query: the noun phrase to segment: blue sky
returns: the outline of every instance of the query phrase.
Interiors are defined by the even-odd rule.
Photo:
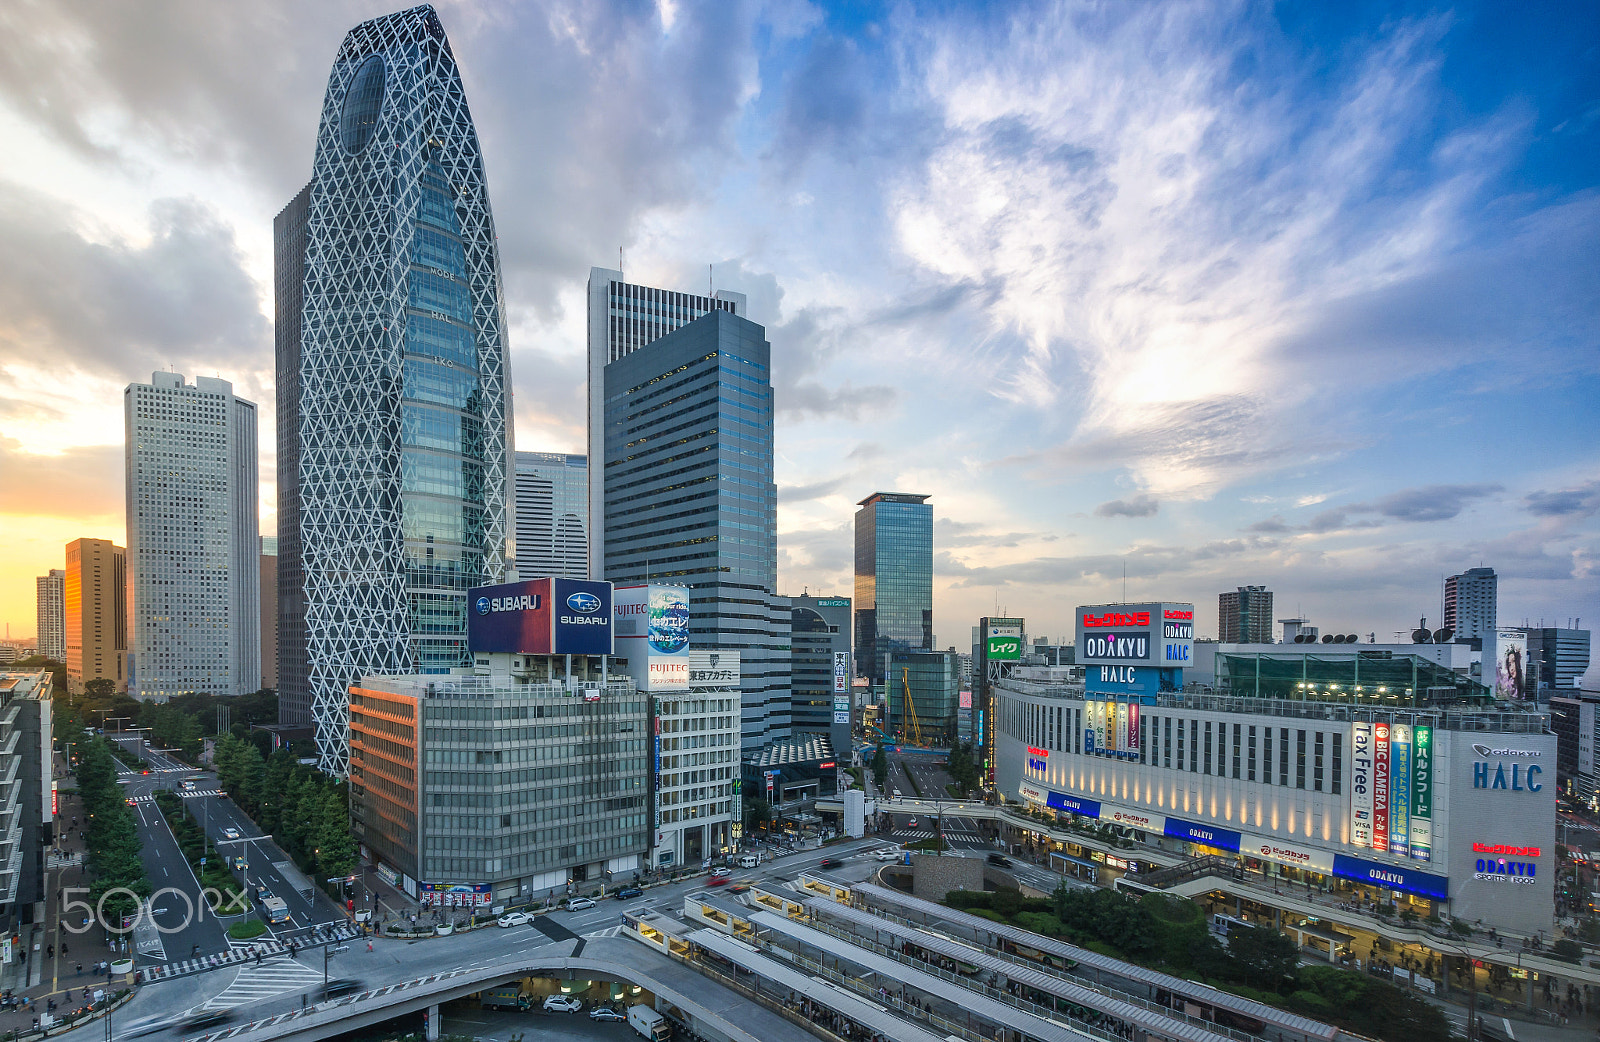
[[[1196,600],[1200,633],[1212,632],[1218,591],[1261,583],[1332,631],[1389,634],[1439,614],[1439,576],[1484,562],[1502,573],[1501,621],[1600,619],[1600,343],[1600,9],[1590,4],[1411,6],[1388,4],[573,4],[440,4],[480,130],[506,271],[519,449],[582,449],[582,288],[589,266],[625,259],[629,279],[674,287],[742,288],[773,342],[778,390],[781,591],[849,593],[853,504],[878,488],[932,493],[938,520],[935,630],[942,644],[964,646],[974,618],[999,606],[1060,638],[1077,603],[1128,595]],[[328,65],[346,27],[386,8],[368,3],[270,5],[256,11],[193,2],[129,10],[104,4],[12,6],[0,55],[0,121],[14,145],[0,182],[0,451],[0,616],[30,630],[32,581],[75,535],[121,535],[120,388],[159,367],[225,375],[265,406],[272,401],[270,219],[306,178]],[[264,530],[272,524],[270,455],[263,463]]]

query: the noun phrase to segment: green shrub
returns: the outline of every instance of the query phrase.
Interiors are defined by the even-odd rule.
[[[237,940],[250,940],[267,932],[267,926],[259,920],[254,918],[230,925],[227,932],[230,937]]]

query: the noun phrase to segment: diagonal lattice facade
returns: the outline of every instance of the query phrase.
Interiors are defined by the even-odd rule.
[[[348,686],[365,674],[441,673],[466,664],[466,592],[470,586],[501,581],[508,557],[510,460],[506,408],[509,384],[498,251],[478,141],[449,44],[433,8],[425,5],[362,23],[347,34],[331,72],[319,128],[307,219],[301,344],[299,488],[309,694],[321,768],[342,776],[348,769]]]

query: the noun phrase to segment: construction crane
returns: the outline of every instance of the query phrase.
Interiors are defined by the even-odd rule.
[[[920,746],[924,744],[920,727],[920,722],[916,712],[909,685],[909,668],[903,668],[903,678],[905,705],[906,733],[914,745]]]

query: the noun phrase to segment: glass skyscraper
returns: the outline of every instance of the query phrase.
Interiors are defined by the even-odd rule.
[[[884,654],[897,651],[932,651],[933,510],[926,495],[878,492],[861,501],[855,519],[855,649],[857,673],[879,684],[884,680]]]
[[[365,674],[446,673],[469,662],[466,647],[466,589],[502,580],[510,552],[510,460],[506,405],[509,380],[499,259],[479,145],[449,42],[433,9],[425,5],[365,22],[350,31],[339,49],[325,95],[305,218],[299,371],[297,482],[307,692],[323,770],[344,775],[348,766],[348,685]]]
[[[714,310],[604,366],[604,419],[605,578],[620,586],[654,582],[688,585],[692,649],[740,651],[743,748],[749,749],[789,735],[790,600],[776,596],[776,494],[773,473],[774,418],[769,345],[762,327],[723,309]]]
[[[517,451],[515,457],[516,566],[522,579],[547,576],[587,579],[589,546],[588,458],[582,455]]]

